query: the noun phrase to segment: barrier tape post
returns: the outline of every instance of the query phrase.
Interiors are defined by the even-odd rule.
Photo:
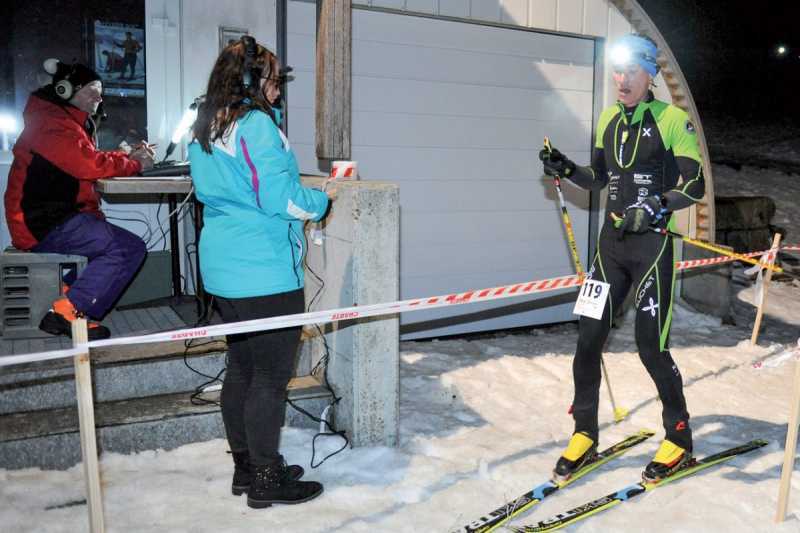
[[[791,485],[791,480],[794,468],[798,434],[798,425],[800,422],[800,360],[795,363],[795,372],[791,407],[784,453],[784,459],[781,474],[777,511],[775,521],[779,523],[784,521],[786,516]]]
[[[781,234],[777,232],[774,236],[771,250],[766,255],[766,260],[762,263],[767,270],[763,278],[763,283],[761,289],[761,296],[758,300],[757,313],[751,337],[751,344],[755,346],[758,338],[760,327],[762,321],[764,308],[766,304],[767,294],[773,271],[773,269],[768,267],[773,265],[778,251],[781,238]]]
[[[105,531],[104,525],[102,496],[100,483],[93,401],[87,322],[84,318],[73,320],[72,327],[72,337],[75,348],[86,348],[74,356],[75,378],[79,419],[81,448],[83,461],[90,529],[91,533],[101,533]]]

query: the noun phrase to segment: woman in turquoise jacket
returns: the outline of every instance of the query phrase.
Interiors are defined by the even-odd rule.
[[[297,161],[279,125],[280,116],[277,108],[283,81],[277,56],[247,36],[225,48],[218,58],[209,79],[206,96],[193,128],[194,139],[188,150],[197,197],[204,204],[204,222],[199,246],[200,268],[206,290],[213,296],[224,323],[304,312],[303,259],[306,249],[303,227],[304,220],[318,221],[325,215],[336,190],[326,192],[301,186]],[[232,491],[236,496],[247,491],[249,507],[262,508],[277,503],[299,503],[316,497],[323,491],[320,483],[299,481],[304,469],[297,465],[287,466],[278,448],[285,412],[285,390],[293,372],[301,327],[228,336],[228,361],[221,397],[223,419],[235,466]]]

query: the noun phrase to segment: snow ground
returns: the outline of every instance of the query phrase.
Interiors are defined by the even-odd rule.
[[[377,447],[346,450],[313,471],[309,466],[312,430],[284,429],[282,450],[287,459],[306,467],[308,479],[320,480],[327,489],[321,498],[300,506],[280,506],[258,511],[247,508],[244,499],[230,496],[231,465],[223,439],[130,456],[107,454],[101,460],[107,530],[111,532],[225,531],[318,532],[444,532],[467,523],[546,480],[573,427],[567,412],[572,394],[571,363],[577,337],[574,323],[529,331],[401,344],[401,441],[398,448]],[[757,437],[770,440],[769,446],[697,476],[681,480],[572,527],[578,532],[800,531],[800,474],[795,472],[787,522],[773,525],[794,370],[791,364],[755,369],[752,365],[795,347],[800,331],[800,282],[774,282],[767,300],[767,314],[758,347],[750,347],[753,289],[738,269],[736,277],[735,326],[678,306],[672,334],[672,352],[683,374],[695,438],[695,451],[700,457]],[[601,448],[643,427],[658,430],[656,437],[535,508],[521,523],[535,522],[637,481],[663,435],[656,392],[636,353],[631,320],[627,320],[613,333],[605,354],[617,402],[631,410],[627,419],[615,426],[605,389],[601,390]],[[72,532],[88,530],[86,505],[62,505],[83,500],[82,470],[79,465],[67,471],[0,470],[0,530],[20,532]],[[725,187],[746,192],[755,175],[746,167],[739,172],[725,171]],[[800,229],[800,207],[775,193],[779,215]],[[784,184],[787,176],[766,172],[755,176],[762,183]],[[322,441],[317,452],[333,451],[339,444],[337,439]],[[798,242],[798,233],[791,232],[789,242]]]

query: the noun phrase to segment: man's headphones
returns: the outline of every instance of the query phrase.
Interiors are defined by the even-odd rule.
[[[70,71],[65,78],[54,84],[54,89],[56,94],[60,97],[65,100],[69,100],[73,96],[75,92],[75,88],[68,78],[75,72],[75,68],[73,64],[70,68]]]
[[[258,48],[255,38],[248,35],[243,35],[240,40],[244,48],[244,60],[242,76],[243,83],[242,84],[244,93],[249,94],[254,86],[256,86],[260,80],[263,69],[256,64],[256,59]]]

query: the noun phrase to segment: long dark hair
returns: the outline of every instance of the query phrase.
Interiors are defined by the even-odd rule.
[[[256,76],[249,88],[245,89],[243,78],[245,62],[245,44],[240,40],[225,47],[217,59],[210,75],[204,102],[199,106],[197,118],[193,126],[193,135],[206,153],[211,153],[211,146],[216,140],[226,137],[235,121],[248,112],[254,109],[265,112],[274,119],[272,111],[261,90],[261,80]],[[278,60],[274,53],[258,44],[253,67],[261,73],[260,77],[272,77],[272,73],[278,73]]]

